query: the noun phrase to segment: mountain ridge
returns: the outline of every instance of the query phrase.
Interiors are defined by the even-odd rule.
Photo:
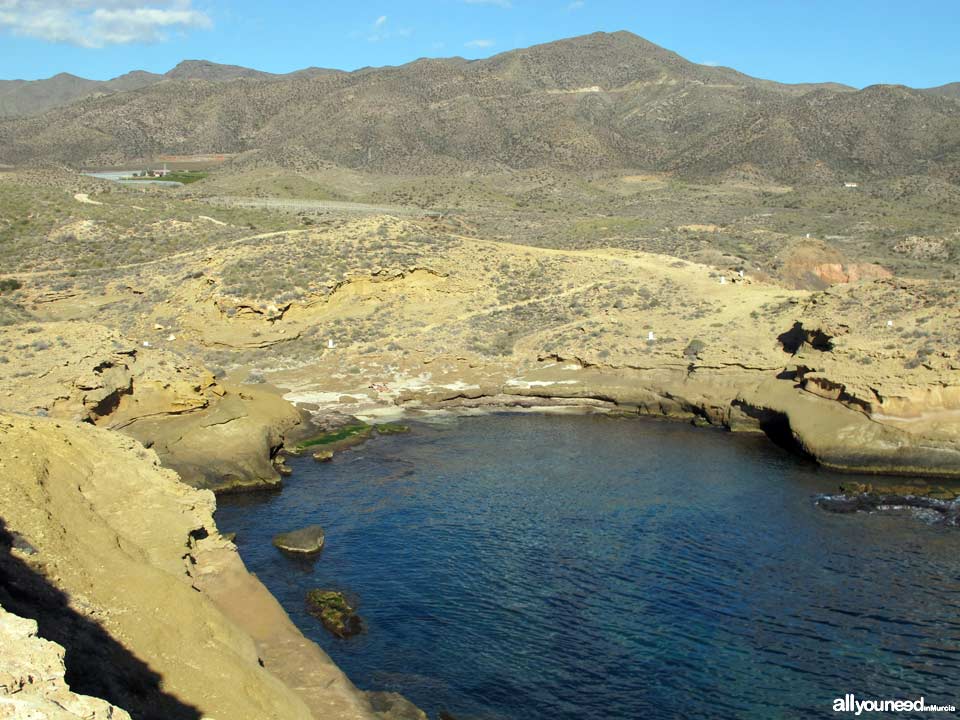
[[[45,111],[99,92],[120,92],[139,88],[166,79],[200,79],[216,82],[223,82],[238,79],[279,79],[365,72],[406,66],[425,61],[469,63],[490,61],[558,43],[599,36],[630,38],[640,41],[650,48],[686,61],[680,56],[630,32],[621,30],[610,33],[594,33],[504,52],[477,60],[468,60],[458,56],[443,58],[418,58],[402,65],[388,66],[369,66],[350,71],[312,66],[283,73],[274,73],[237,65],[219,63],[204,59],[185,59],[163,74],[136,69],[107,80],[93,80],[67,72],[61,72],[49,78],[33,80],[12,79],[0,81],[0,117],[17,117]],[[830,81],[820,82],[783,83],[773,80],[751,77],[727,66],[699,65],[773,86],[788,87],[804,90],[826,87],[837,90],[856,91],[855,87]],[[936,87],[918,89],[931,94],[941,94],[951,97],[960,97],[960,81]],[[63,85],[68,82],[77,86],[58,90],[61,94],[47,101],[36,102],[31,99],[38,94],[46,97],[57,93],[56,84]]]
[[[320,69],[278,76],[200,61],[186,61],[159,80],[131,92],[87,97],[37,116],[0,120],[0,162],[14,164],[50,159],[73,166],[108,165],[160,154],[238,154],[237,163],[307,167],[330,164],[389,173],[431,174],[549,166],[583,169],[626,167],[711,176],[749,167],[775,179],[788,181],[932,174],[956,182],[960,177],[960,103],[945,95],[884,84],[856,90],[830,83],[787,85],[752,77],[729,68],[699,65],[628,32],[592,34],[502,53],[480,60],[423,58],[403,65],[343,72]]]

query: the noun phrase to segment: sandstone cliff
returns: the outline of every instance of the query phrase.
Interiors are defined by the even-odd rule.
[[[376,717],[369,702],[316,646],[304,639],[262,585],[245,571],[234,546],[220,536],[212,518],[214,495],[182,484],[174,472],[161,468],[156,455],[124,435],[68,421],[0,415],[0,513],[4,522],[0,542],[0,605],[26,620],[10,620],[12,637],[1,642],[29,643],[35,620],[40,637],[64,647],[65,676],[72,692],[102,698],[104,703],[73,698],[58,679],[58,662],[47,653],[28,671],[47,685],[29,690],[40,698],[63,697],[84,711],[83,717],[108,717],[108,702],[139,718],[198,720],[202,717],[241,720],[332,718],[372,720]],[[21,684],[21,654],[0,653],[0,688]]]

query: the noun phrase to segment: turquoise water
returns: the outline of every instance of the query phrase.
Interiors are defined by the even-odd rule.
[[[835,490],[842,477],[786,454],[767,441],[658,421],[500,414],[439,425],[416,425],[410,435],[378,438],[323,465],[299,457],[282,493],[221,499],[217,519],[222,531],[237,531],[240,553],[307,635],[319,642],[360,688],[400,691],[434,716],[441,708],[457,718],[536,720],[567,718],[830,718],[833,699],[851,692],[864,699],[925,697],[928,702],[959,703],[960,689],[960,532],[908,517],[828,514],[813,505],[814,494]],[[335,587],[358,599],[366,633],[348,640],[334,640],[304,609],[304,594],[312,587]],[[314,563],[288,559],[269,545],[273,534],[313,523],[325,526],[328,546]]]

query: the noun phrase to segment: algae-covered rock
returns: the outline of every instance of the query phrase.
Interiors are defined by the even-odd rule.
[[[312,454],[313,459],[317,462],[328,462],[332,461],[334,455],[333,451],[327,450],[320,450]]]
[[[286,553],[303,556],[316,554],[322,550],[325,540],[324,529],[318,525],[312,525],[307,527],[289,532],[276,535],[272,542],[274,546]]]
[[[332,452],[359,444],[369,439],[373,431],[373,427],[369,424],[358,421],[320,434],[298,443],[297,448],[301,450],[316,448]]]
[[[325,628],[337,637],[344,638],[357,634],[362,631],[362,622],[360,618],[341,592],[321,589],[315,589],[307,592],[307,601],[308,611],[322,622]]]
[[[401,434],[409,432],[410,430],[409,426],[398,423],[382,423],[374,426],[375,431],[380,435],[386,435]]]

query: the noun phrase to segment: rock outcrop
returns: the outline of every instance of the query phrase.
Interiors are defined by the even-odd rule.
[[[77,694],[70,689],[65,680],[64,648],[56,643],[40,638],[36,621],[19,617],[0,608],[0,718],[32,718],[47,720],[130,720],[130,716],[126,711],[99,698]]]
[[[210,372],[165,349],[137,346],[118,332],[97,324],[76,321],[41,323],[26,329],[33,341],[25,344],[17,340],[22,329],[0,328],[0,345],[8,347],[8,363],[0,366],[0,410],[21,411],[27,408],[40,415],[87,422],[122,432],[154,449],[165,466],[175,469],[187,484],[220,492],[277,487],[281,480],[271,459],[286,442],[309,430],[307,417],[269,389],[225,384],[216,380]],[[24,366],[35,368],[35,372],[22,372]]]
[[[916,435],[893,426],[876,422],[866,415],[833,400],[808,392],[788,381],[771,379],[741,393],[735,402],[737,411],[732,424],[743,426],[754,422],[776,440],[795,447],[828,467],[849,471],[913,475],[960,476],[960,447],[954,442]]]
[[[156,455],[125,435],[70,421],[0,414],[0,492],[3,522],[0,546],[0,602],[6,611],[37,622],[40,636],[65,647],[67,676],[73,693],[96,696],[127,711],[134,719],[195,720],[204,717],[240,720],[333,718],[372,720],[377,717],[366,699],[321,650],[302,636],[262,584],[247,573],[234,545],[221,537],[213,521],[214,495],[182,484],[174,472],[161,468]]]

